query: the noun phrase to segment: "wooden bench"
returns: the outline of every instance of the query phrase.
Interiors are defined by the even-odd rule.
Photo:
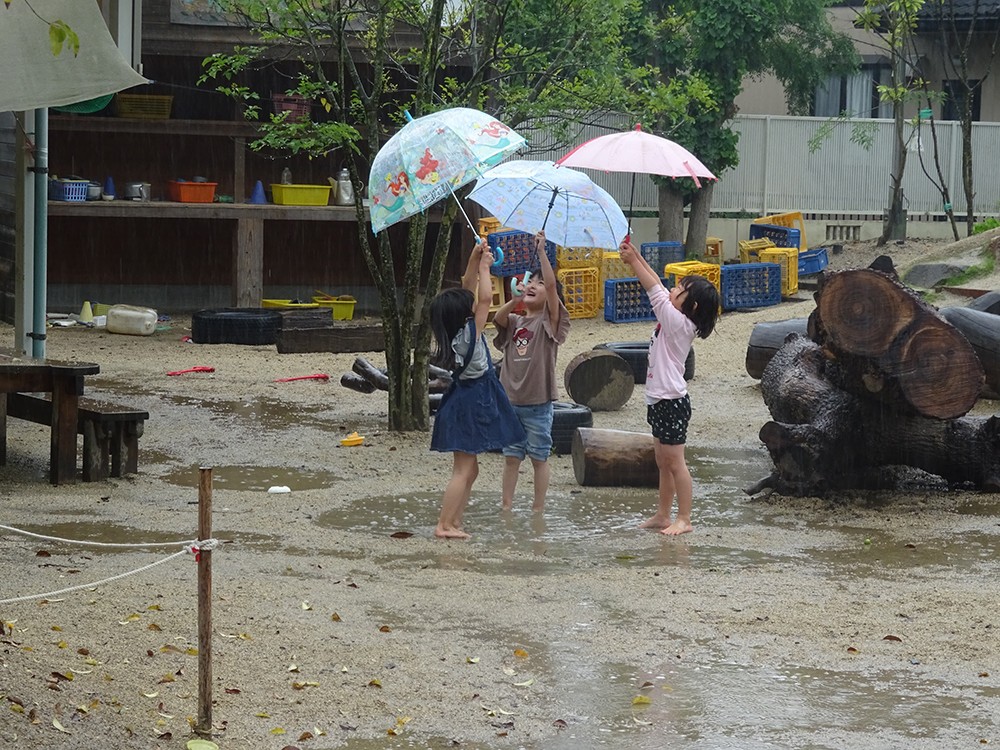
[[[145,420],[149,418],[148,412],[81,397],[79,401],[77,432],[83,435],[83,464],[82,479],[86,482],[121,476],[138,472],[138,440],[143,433]],[[52,418],[52,403],[50,394],[32,393],[7,393],[7,416],[51,426]]]

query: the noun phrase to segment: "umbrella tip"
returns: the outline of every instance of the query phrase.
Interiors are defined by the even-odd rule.
[[[410,113],[409,110],[404,110],[404,116],[407,122],[410,122],[414,119]]]
[[[642,129],[641,123],[637,123],[634,127],[634,130],[639,131],[643,130]]]

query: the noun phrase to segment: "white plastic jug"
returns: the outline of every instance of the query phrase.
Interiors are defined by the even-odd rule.
[[[106,327],[109,332],[134,335],[150,335],[155,332],[158,315],[156,311],[150,308],[127,305],[113,305],[108,309]]]

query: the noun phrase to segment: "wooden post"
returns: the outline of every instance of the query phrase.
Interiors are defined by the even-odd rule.
[[[212,691],[211,632],[212,626],[211,607],[212,601],[211,550],[201,550],[198,560],[198,649],[199,671],[198,698],[198,719],[195,731],[198,735],[209,736],[212,732]],[[212,538],[212,520],[211,516],[212,494],[212,468],[201,466],[199,480],[199,520],[198,540],[207,540]]]

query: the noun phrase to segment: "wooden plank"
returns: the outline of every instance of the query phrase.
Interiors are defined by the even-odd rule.
[[[276,342],[277,352],[283,353],[330,352],[335,353],[380,352],[385,350],[384,335],[381,322],[369,323],[355,323],[347,325],[338,325],[335,320],[333,326],[318,328],[302,328],[278,331]]]
[[[136,201],[116,200],[112,201],[67,202],[57,201],[48,201],[48,212],[53,217],[92,217],[132,219],[139,218],[174,219],[208,219],[235,220],[250,218],[272,221],[312,221],[357,222],[354,206],[288,206],[268,204],[226,203],[182,203],[170,201]]]

